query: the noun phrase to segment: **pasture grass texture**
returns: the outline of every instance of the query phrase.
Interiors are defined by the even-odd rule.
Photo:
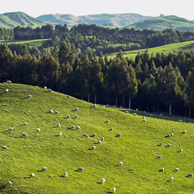
[[[0,146],[4,145],[8,147],[8,150],[0,150],[0,193],[35,193],[46,194],[51,193],[62,194],[74,194],[81,193],[88,194],[111,193],[113,187],[116,187],[116,193],[175,193],[194,192],[193,182],[193,178],[187,178],[186,175],[193,172],[194,128],[193,120],[181,118],[153,115],[153,117],[149,117],[149,114],[138,111],[129,110],[129,113],[124,113],[125,109],[103,107],[99,105],[95,108],[93,104],[77,99],[73,97],[69,98],[64,94],[56,92],[49,92],[45,89],[33,86],[17,84],[0,84]],[[80,130],[70,128],[72,125],[81,126]],[[59,111],[59,114],[49,113],[50,108],[55,111]],[[75,171],[80,167],[84,167],[84,172],[79,172]],[[101,144],[96,144],[101,137],[105,137]],[[47,167],[47,172],[40,172],[42,167]],[[28,137],[22,139],[22,133],[27,133]],[[12,186],[8,187],[5,183],[12,181]],[[83,133],[89,134],[88,138],[83,138]],[[102,177],[106,180],[104,184],[100,184]],[[174,133],[173,137],[165,137],[170,133]],[[68,176],[64,179],[63,174],[68,171]],[[36,178],[30,178],[31,173],[35,174]],[[12,132],[7,130],[11,127],[15,128]],[[169,182],[171,176],[174,178],[174,182]],[[143,122],[143,115],[145,115],[147,121]],[[174,168],[179,168],[179,172],[174,172]],[[40,128],[40,133],[35,132],[37,128]],[[164,172],[160,172],[161,167],[165,168]],[[123,166],[118,166],[119,162],[123,162]],[[119,132],[122,137],[115,137]],[[169,144],[173,145],[168,148],[164,147]],[[163,157],[160,159],[155,158],[159,155]],[[133,116],[133,112],[137,112],[137,116]],[[182,153],[179,152],[180,148],[184,149]],[[178,119],[182,119],[184,122],[178,122]],[[95,144],[96,150],[91,149]],[[79,111],[74,111],[75,108],[79,108]],[[26,127],[22,124],[27,121]],[[5,89],[10,89],[7,94]],[[59,122],[61,127],[56,127]],[[187,133],[181,134],[186,129]],[[158,146],[161,141],[163,146]],[[59,132],[64,133],[60,137]],[[31,94],[31,98],[26,97]],[[7,103],[7,107],[2,105]],[[71,115],[68,120],[67,115]],[[72,118],[77,115],[77,119]],[[108,130],[113,127],[113,131]],[[96,137],[91,136],[96,133]],[[110,119],[109,123],[105,122]]]
[[[151,57],[152,52],[155,57],[157,53],[162,53],[166,55],[168,55],[171,51],[171,53],[174,52],[176,53],[180,51],[181,50],[187,51],[193,48],[194,48],[194,41],[192,40],[193,41],[189,41],[178,43],[169,44],[157,47],[149,48],[147,49]],[[135,59],[135,58],[138,53],[138,52],[143,54],[144,52],[145,54],[146,49],[140,49],[136,50],[128,51],[123,51],[123,55],[126,59],[126,57]],[[118,52],[117,53],[113,53],[109,54],[109,57],[113,59],[114,58],[117,56]]]

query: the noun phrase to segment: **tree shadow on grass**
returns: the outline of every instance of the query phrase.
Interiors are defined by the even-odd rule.
[[[32,177],[24,177],[24,179],[30,179]]]
[[[101,184],[101,182],[96,182],[97,184]]]

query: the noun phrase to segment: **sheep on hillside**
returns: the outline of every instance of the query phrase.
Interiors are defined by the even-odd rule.
[[[95,134],[94,132],[93,137],[96,137],[96,133]]]
[[[38,128],[37,127],[36,132],[40,132],[40,128]]]
[[[179,168],[175,168],[174,172],[178,172],[179,170]]]
[[[135,116],[137,116],[137,114],[135,113],[132,114]]]
[[[143,122],[146,122],[146,119],[144,119]]]
[[[55,114],[59,114],[59,111],[55,111]]]
[[[22,137],[27,137],[29,136],[25,133],[22,133]]]
[[[62,132],[60,132],[59,135],[60,137],[62,134]]]
[[[1,106],[7,106],[7,103],[5,103]]]
[[[78,129],[78,130],[82,128],[79,126],[77,126],[76,129]]]
[[[41,172],[46,172],[47,171],[47,167],[42,167]]]
[[[159,158],[159,159],[163,157],[160,155],[159,155],[155,158]]]
[[[90,137],[88,135],[84,133],[83,136],[84,137]]]
[[[171,183],[173,181],[173,177],[171,177],[170,180]]]
[[[4,90],[7,92],[10,90],[8,89]]]
[[[52,89],[48,89],[48,92],[52,92]]]
[[[160,142],[160,146],[164,145],[162,144],[164,143]]]
[[[123,162],[119,162],[119,165],[117,166],[122,166],[123,164]]]
[[[164,168],[162,168],[161,171],[162,173],[164,170]]]
[[[111,120],[107,120],[107,123],[111,122],[109,121]]]
[[[10,83],[9,84],[13,82],[9,80],[7,80],[6,83]]]
[[[60,127],[62,125],[58,124],[57,123],[57,127]]]
[[[4,150],[8,150],[7,146],[4,146],[3,144],[2,149]]]
[[[101,142],[101,140],[98,140],[98,144],[102,143]]]
[[[33,173],[31,173],[30,176],[31,178],[35,178],[35,174]]]
[[[130,112],[126,110],[125,113],[129,113]]]
[[[184,134],[188,132],[185,130],[182,132]]]
[[[116,188],[114,186],[113,191],[114,194],[116,192]]]
[[[52,113],[54,112],[51,108],[49,112]]]
[[[180,152],[183,152],[183,149],[180,149]]]
[[[69,98],[71,98],[71,96],[69,95],[66,96]]]
[[[101,184],[105,183],[105,179],[103,177],[101,180]]]
[[[12,184],[12,182],[10,181],[8,181],[7,184],[10,188]]]
[[[74,115],[74,119],[77,119],[78,118],[77,114],[75,117]]]
[[[190,178],[194,175],[191,173],[186,176],[186,177]]]
[[[13,131],[13,127],[12,127],[7,130],[9,131]]]
[[[47,86],[44,86],[44,89],[47,89]]]
[[[79,108],[75,108],[74,111],[79,111]]]
[[[27,125],[27,122],[24,122],[23,125]]]
[[[92,146],[92,150],[96,149],[96,146]]]
[[[67,177],[68,175],[68,173],[66,171],[64,174],[64,177]]]
[[[98,107],[96,106],[98,105],[94,104],[94,108]]]
[[[84,168],[83,167],[80,167],[76,170],[80,172],[84,171]]]
[[[101,141],[105,140],[104,139],[104,137],[102,137]]]
[[[27,97],[30,98],[33,96],[29,94]]]
[[[110,128],[110,131],[113,131],[113,128]]]
[[[67,118],[70,118],[70,115],[67,115]]]
[[[167,147],[171,147],[171,144],[167,144],[166,147],[167,149]]]
[[[121,134],[116,134],[115,138],[116,137],[121,137]]]
[[[182,120],[179,120],[177,121],[182,122]]]
[[[174,136],[173,132],[172,134],[171,132],[171,136]]]
[[[73,126],[72,124],[72,128],[75,128],[74,124]]]

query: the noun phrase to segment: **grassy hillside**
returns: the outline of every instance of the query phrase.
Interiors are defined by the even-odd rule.
[[[31,86],[16,84],[0,84],[0,145],[8,146],[8,150],[1,150],[0,164],[0,193],[41,193],[61,193],[65,194],[69,193],[74,194],[81,193],[88,194],[111,193],[113,186],[117,189],[116,193],[175,193],[194,192],[193,183],[193,178],[184,177],[189,173],[193,173],[193,162],[194,158],[193,151],[194,145],[193,141],[194,135],[193,123],[185,123],[191,121],[180,118],[170,117],[171,121],[166,120],[167,117],[154,115],[153,117],[146,117],[147,121],[143,122],[141,112],[137,112],[137,116],[127,113],[123,113],[124,109],[117,109],[98,106],[95,108],[92,104],[55,92],[50,93],[45,89]],[[81,126],[80,130],[70,128],[72,125]],[[76,169],[80,167],[84,167],[84,172],[77,172]],[[55,111],[59,111],[59,114],[49,113],[50,108]],[[28,133],[28,138],[22,138],[21,133]],[[47,172],[40,172],[42,167],[48,167]],[[105,137],[101,144],[96,144],[101,137]],[[10,188],[5,184],[9,181],[13,182]],[[106,179],[105,184],[99,184],[102,178]],[[30,173],[35,173],[36,178],[30,178]],[[170,133],[174,133],[173,137],[164,137]],[[83,133],[89,134],[88,138],[83,138]],[[68,177],[62,177],[64,172],[68,172]],[[14,127],[14,131],[7,132],[10,127]],[[116,133],[121,133],[121,137],[115,137]],[[174,168],[180,168],[179,172],[174,172]],[[169,183],[170,177],[174,177],[174,181]],[[160,160],[155,158],[159,155],[163,156]],[[187,134],[182,134],[182,130],[187,130]],[[165,148],[166,144],[171,144],[171,147]],[[28,93],[32,95],[32,98],[27,98]],[[40,133],[35,132],[37,128],[40,128]],[[181,147],[184,151],[182,153],[178,152]],[[160,172],[161,167],[165,168],[164,172]],[[179,118],[186,122],[177,122]],[[158,146],[159,142],[163,142],[163,146]],[[123,162],[123,166],[118,166],[119,162]],[[80,111],[72,111],[77,107]],[[56,127],[59,122],[62,127]],[[95,137],[91,137],[94,133],[98,135]],[[91,149],[95,144],[96,150]],[[4,91],[9,88],[8,94]],[[108,131],[112,127],[114,131]],[[59,132],[64,133],[60,137]],[[24,121],[28,124],[23,126]],[[8,106],[1,106],[6,103]],[[71,115],[68,120],[67,115]],[[74,119],[75,114],[78,118]],[[106,122],[109,118],[110,122]]]
[[[178,43],[170,44],[162,46],[152,48],[148,48],[149,54],[153,53],[155,57],[156,53],[163,53],[167,55],[171,52],[178,52],[182,49],[186,51],[186,50],[190,50],[190,49],[194,48],[194,41],[192,40],[193,41],[189,41]],[[138,49],[140,50],[124,51],[123,53],[124,57],[132,58],[135,59],[135,58],[138,53],[138,52],[143,53],[144,53],[146,49]],[[115,58],[117,54],[118,53],[112,53],[108,55],[112,58]]]
[[[34,28],[39,26],[40,28],[43,25],[47,24],[34,18],[22,12],[11,12],[9,13],[0,14],[0,28],[13,28],[18,26],[25,27],[32,27]]]
[[[36,18],[39,20],[49,23],[60,24],[65,24],[65,22],[68,26],[72,26],[77,25],[81,23],[92,24],[94,24],[102,26],[113,27],[117,27],[124,26],[132,24],[141,20],[144,20],[151,17],[149,16],[143,16],[139,14],[129,13],[125,13],[127,14],[96,14],[92,15],[76,16],[68,14],[54,14],[42,15]]]
[[[194,23],[190,21],[183,18],[182,18],[175,16],[171,15],[169,16],[155,17],[149,18],[145,20],[140,21],[131,25],[127,26],[127,28],[131,28],[133,27],[137,29],[148,29],[159,30],[163,30],[167,28],[172,28],[176,30],[180,29],[182,31],[187,31],[189,30],[194,31]]]
[[[44,42],[48,40],[49,39],[36,39],[34,40],[25,40],[27,41],[21,40],[11,40],[7,41],[3,40],[0,40],[0,44],[4,44],[5,43],[9,45],[10,44],[27,44],[31,47],[37,47],[42,45],[43,43]]]

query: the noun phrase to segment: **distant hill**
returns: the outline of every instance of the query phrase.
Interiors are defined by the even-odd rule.
[[[131,28],[134,27],[134,28],[143,30],[144,29],[162,30],[163,30],[167,28],[172,28],[176,30],[187,31],[189,30],[194,31],[194,23],[186,19],[182,18],[172,15],[168,16],[164,16],[148,18],[148,19],[137,22],[131,25],[126,26],[127,28]]]
[[[102,26],[118,27],[123,26],[129,25],[139,21],[144,20],[150,18],[150,16],[143,16],[139,14],[129,13],[125,13],[127,14],[100,14],[92,15],[76,16],[68,14],[56,14],[42,15],[36,18],[37,19],[41,21],[53,24],[66,24],[71,27],[72,26],[77,25],[81,23],[90,24],[94,24]]]
[[[38,20],[22,12],[12,12],[8,13],[0,14],[0,28],[13,28],[17,26],[26,27],[41,27],[41,26],[46,24],[47,23]]]

